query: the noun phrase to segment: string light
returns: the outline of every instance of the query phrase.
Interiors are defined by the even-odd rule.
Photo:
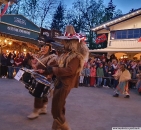
[[[3,47],[7,46],[8,45],[12,45],[12,41],[11,40],[7,38],[1,37],[0,40],[0,46]]]

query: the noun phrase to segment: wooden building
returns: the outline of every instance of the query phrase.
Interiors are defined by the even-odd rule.
[[[141,59],[141,8],[138,9],[125,15],[124,15],[102,24],[93,28],[92,27],[92,31],[96,32],[97,36],[96,41],[97,44],[101,44],[104,42],[106,42],[107,46],[106,48],[90,50],[90,52],[93,52],[108,53],[108,56],[112,55],[110,54],[114,54],[118,57],[117,58],[139,59],[137,60]]]

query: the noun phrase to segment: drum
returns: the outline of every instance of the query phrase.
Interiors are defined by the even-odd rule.
[[[21,80],[25,85],[25,88],[29,89],[29,88],[32,84],[33,77],[32,74],[33,71],[26,68],[22,68],[20,69],[24,71],[24,75],[23,73]]]
[[[25,88],[27,88],[28,89],[30,94],[35,97],[40,98],[41,98],[48,95],[51,84],[47,79],[46,77],[41,75],[37,73],[33,70],[25,68],[21,68],[20,70],[24,72],[19,76],[21,76],[22,74],[21,81],[25,84]]]
[[[33,96],[39,98],[41,98],[48,95],[51,83],[47,81],[46,77],[43,76],[36,73],[33,73],[33,74],[34,79],[33,77],[32,82],[31,86],[27,89],[29,89],[29,93]]]

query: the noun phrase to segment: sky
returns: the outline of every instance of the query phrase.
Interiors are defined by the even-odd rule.
[[[118,9],[122,10],[123,14],[128,13],[132,8],[136,9],[141,8],[141,0],[113,0],[114,5],[116,5],[116,9]],[[64,2],[67,6],[69,9],[72,5],[72,3],[76,0],[63,0]],[[103,0],[105,5],[107,6],[110,0]]]

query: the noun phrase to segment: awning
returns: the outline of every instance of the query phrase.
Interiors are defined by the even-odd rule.
[[[5,37],[13,40],[14,39],[28,44],[29,43],[30,43],[37,46],[38,42],[38,38],[40,33],[40,28],[32,22],[23,16],[21,15],[5,15],[1,18],[0,25],[0,35],[1,37]]]

